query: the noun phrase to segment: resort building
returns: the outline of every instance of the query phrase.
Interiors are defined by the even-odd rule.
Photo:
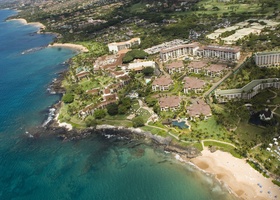
[[[236,89],[220,90],[216,90],[215,92],[215,96],[219,103],[220,102],[221,103],[226,102],[230,100],[234,100],[243,99],[248,100],[255,96],[256,95],[261,91],[267,88],[273,87],[279,89],[280,89],[280,82],[279,78],[271,78],[267,79],[262,79],[254,80],[249,83],[248,84],[241,88]]]
[[[199,47],[199,43],[195,42],[196,43],[184,44],[178,45],[163,49],[160,52],[160,57],[163,62],[165,62],[169,60],[174,59],[181,57],[183,57],[189,55],[196,55],[196,51]]]
[[[147,67],[151,67],[154,68],[156,67],[156,63],[153,61],[143,61],[145,62],[141,62],[129,63],[129,64],[127,68],[127,71],[131,71],[142,72],[143,69]]]
[[[216,46],[210,45],[208,46],[202,47],[197,53],[197,55],[202,57],[209,58],[215,58],[221,60],[231,61],[235,61],[240,59],[240,48],[238,47],[234,47]]]
[[[176,73],[174,72],[181,73],[184,69],[184,65],[183,61],[179,60],[181,61],[176,61],[166,65],[166,71],[170,74]]]
[[[123,75],[125,76],[122,76],[118,78],[121,85],[122,86],[129,84],[130,80],[131,80],[129,76],[127,75]]]
[[[205,74],[206,76],[215,77],[219,77],[223,75],[224,73],[225,68],[226,70],[226,65],[220,64],[211,64],[210,66],[205,69]]]
[[[171,80],[170,76],[162,76],[160,77],[155,79],[152,84],[152,90],[155,91],[168,91],[171,87],[173,83],[172,78]]]
[[[141,42],[140,38],[132,38],[132,39],[127,41],[121,42],[116,43],[116,42],[108,44],[109,52],[117,53],[122,50],[124,49],[128,49],[132,47],[134,45],[139,45]]]
[[[99,88],[94,88],[96,89],[87,90],[86,93],[88,94],[95,95],[99,95]]]
[[[203,73],[205,69],[208,65],[208,63],[204,61],[193,61],[195,62],[191,62],[188,66],[188,72],[191,73],[199,74]]]
[[[163,111],[170,111],[168,110],[174,111],[178,110],[180,108],[180,104],[181,100],[179,96],[167,96],[165,97],[160,97],[159,100],[160,110]]]
[[[198,56],[208,58],[215,58],[220,60],[231,61],[235,61],[240,59],[240,48],[238,47],[217,46],[211,45],[202,47],[198,42],[194,42],[194,43],[178,45],[171,47],[163,49],[160,52],[160,57],[163,62],[165,62],[172,59],[176,59],[182,57],[190,55],[191,56]]]
[[[203,100],[201,99],[195,99],[197,100],[192,100],[192,104],[187,108],[188,112],[189,115],[191,120],[196,120],[194,119],[203,116],[205,120],[206,119],[212,115],[210,106]]]
[[[111,71],[110,70],[109,75],[114,78],[119,78],[126,75],[126,73],[122,71]]]
[[[280,51],[275,51],[277,52],[261,52],[255,53],[254,58],[256,65],[260,67],[278,66],[280,66]]]
[[[82,71],[78,73],[77,72],[76,76],[78,79],[79,80],[83,79],[84,78],[88,78],[90,74],[90,72],[86,71]]]
[[[205,82],[203,80],[193,77],[185,77],[184,80],[184,93],[186,94],[192,91],[194,91],[196,93],[201,93],[203,90],[203,86],[204,88]]]
[[[117,94],[111,89],[107,88],[103,90],[102,100],[103,99],[100,103],[95,104],[91,104],[87,106],[82,110],[79,111],[78,116],[83,119],[89,115],[90,115],[94,114],[95,110],[99,109],[103,109],[110,104],[114,103],[118,101],[118,97]]]
[[[163,48],[164,49],[178,45],[186,44],[189,41],[178,39],[173,40],[168,42],[165,42],[161,44],[154,46],[153,46],[150,48],[144,49],[145,52],[151,55],[151,54],[155,54],[160,52]]]

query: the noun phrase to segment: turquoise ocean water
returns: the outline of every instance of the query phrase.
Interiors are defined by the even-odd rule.
[[[6,17],[16,14],[14,10],[0,10],[0,121],[0,200],[16,200],[83,199],[106,200],[128,200],[132,199],[147,200],[206,200],[213,199],[217,200],[234,199],[221,185],[208,176],[188,165],[180,164],[169,155],[144,143],[131,148],[137,141],[130,143],[114,139],[107,139],[102,136],[95,134],[83,140],[72,142],[64,142],[51,135],[46,134],[36,138],[30,138],[24,133],[31,127],[41,125],[46,118],[49,106],[58,101],[60,96],[48,94],[47,89],[48,85],[57,74],[66,68],[63,62],[74,56],[75,52],[67,49],[45,48],[30,53],[22,54],[26,50],[47,46],[53,39],[53,35],[42,35],[34,34],[38,28],[28,25],[24,25],[16,21],[5,22]]]

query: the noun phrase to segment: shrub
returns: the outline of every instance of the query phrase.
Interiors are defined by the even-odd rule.
[[[65,103],[72,103],[74,100],[74,95],[70,93],[67,93],[63,96],[62,101]]]
[[[144,126],[145,122],[144,124],[144,119],[140,116],[138,116],[132,119],[132,123],[134,128]]]

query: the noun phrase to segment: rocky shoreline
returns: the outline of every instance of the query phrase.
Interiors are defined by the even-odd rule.
[[[150,132],[144,131],[138,128],[134,129],[135,128],[129,128],[116,126],[106,125],[97,125],[94,129],[93,127],[84,129],[74,129],[70,131],[63,127],[58,127],[55,119],[45,127],[41,127],[36,130],[32,135],[36,135],[36,132],[41,134],[45,134],[43,133],[54,135],[58,138],[64,142],[74,141],[84,139],[92,135],[96,134],[101,135],[105,138],[109,139],[113,139],[133,141],[137,140],[140,141],[145,141],[145,143],[154,145],[160,147],[165,151],[177,154],[187,159],[190,159],[201,155],[199,150],[194,147],[184,147],[174,144],[171,137],[163,137],[151,134]]]

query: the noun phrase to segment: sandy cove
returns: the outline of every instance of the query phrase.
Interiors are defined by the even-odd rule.
[[[19,19],[12,19],[7,21],[16,21],[14,20],[18,21],[23,24],[33,25],[40,28],[42,30],[44,30],[46,28],[45,25],[41,24],[43,23],[37,22],[30,22],[28,23],[25,19],[21,18],[17,18]]]
[[[85,47],[82,45],[67,43],[53,43],[55,44],[50,44],[49,47],[57,47],[68,48],[76,50],[80,52],[89,52],[89,50]]]
[[[201,153],[203,155],[192,159],[189,161],[202,170],[210,174],[214,174],[217,179],[227,185],[230,191],[231,191],[237,196],[241,199],[251,200],[254,199],[260,200],[275,199],[273,200],[280,199],[280,187],[272,183],[272,179],[266,178],[261,174],[250,166],[244,159],[239,159],[234,157],[230,154],[225,152],[219,151],[212,153],[208,150],[204,149]]]

